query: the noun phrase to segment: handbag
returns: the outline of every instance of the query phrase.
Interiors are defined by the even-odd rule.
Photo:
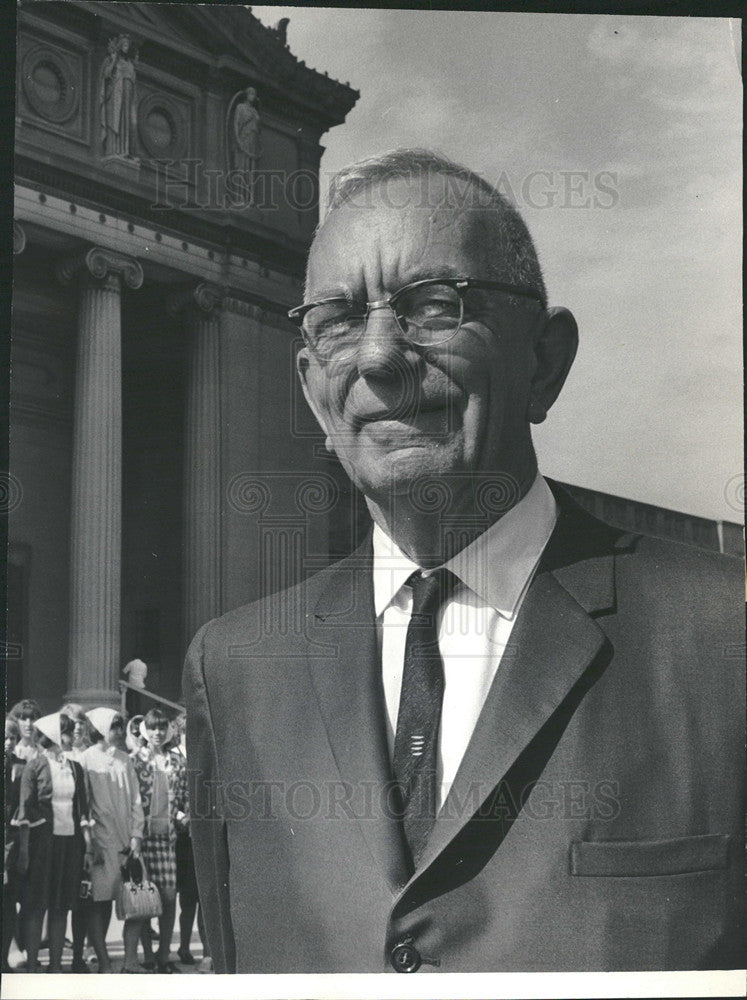
[[[147,919],[160,916],[162,912],[162,903],[159,891],[155,884],[149,880],[143,862],[130,856],[121,868],[122,876],[122,883],[118,891],[116,899],[116,915],[118,920],[139,919]]]
[[[84,867],[79,888],[79,899],[82,901],[91,900],[93,895],[92,892],[92,882],[90,869],[85,865]]]

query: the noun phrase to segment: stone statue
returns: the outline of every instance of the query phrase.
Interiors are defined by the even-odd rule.
[[[259,112],[259,101],[255,88],[249,87],[233,96],[229,106],[226,129],[228,144],[228,169],[240,171],[251,176],[261,155],[261,149],[259,139],[261,119]]]
[[[276,33],[281,43],[285,46],[287,46],[287,30],[290,18],[284,17],[277,22],[273,29]]]
[[[101,69],[99,85],[99,107],[103,155],[116,155],[133,159],[135,150],[135,134],[137,121],[136,86],[136,74],[137,54],[133,59],[130,54],[131,40],[128,35],[123,34],[109,39],[107,55]]]

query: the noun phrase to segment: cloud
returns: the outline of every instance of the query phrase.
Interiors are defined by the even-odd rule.
[[[571,306],[581,324],[581,349],[567,386],[547,423],[538,430],[542,468],[562,479],[712,517],[734,518],[719,487],[741,464],[740,382],[741,360],[741,83],[735,62],[733,33],[726,19],[394,10],[254,7],[255,13],[267,22],[288,15],[290,48],[301,58],[360,89],[361,97],[345,124],[325,134],[325,174],[361,156],[401,145],[433,146],[496,181],[505,173],[536,241],[553,301]],[[522,183],[536,171],[546,171],[556,191],[563,192],[563,170],[614,174],[615,201],[611,207],[577,208],[558,196],[541,209],[522,199]]]
[[[697,80],[710,72],[720,73],[723,65],[720,48],[731,43],[728,31],[728,22],[720,18],[707,19],[671,18],[665,17],[637,18],[608,16],[596,18],[588,36],[587,45],[591,54],[615,64],[629,67],[637,73],[651,69],[661,72],[683,71],[688,77],[695,71]]]

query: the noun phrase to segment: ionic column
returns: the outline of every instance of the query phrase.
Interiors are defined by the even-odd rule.
[[[224,496],[222,532],[224,552],[230,553],[223,568],[223,595],[225,608],[236,607],[259,597],[265,592],[261,566],[261,522],[272,497],[265,497],[267,461],[263,463],[261,450],[262,432],[261,419],[263,327],[264,314],[258,306],[230,294],[223,300],[221,315],[224,420],[222,428],[222,445]],[[272,387],[264,391],[272,394]]]
[[[137,260],[104,248],[93,248],[81,256],[60,262],[57,273],[64,284],[79,276],[80,290],[74,412],[72,490],[69,666],[67,699],[88,704],[119,703],[116,691],[119,673],[121,545],[122,380],[121,359],[121,283],[134,290],[143,283],[143,271]]]
[[[184,640],[187,645],[201,625],[221,613],[222,598],[221,575],[221,372],[220,365],[221,343],[220,316],[221,288],[202,282],[194,288],[176,294],[168,304],[170,313],[184,315],[189,342],[185,431],[185,465],[183,497],[183,518],[184,530],[183,609]]]

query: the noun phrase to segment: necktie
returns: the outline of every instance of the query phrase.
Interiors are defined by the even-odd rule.
[[[443,665],[438,644],[437,619],[440,606],[447,598],[456,583],[456,578],[449,570],[441,569],[425,577],[418,570],[406,581],[413,589],[413,607],[406,638],[402,684],[393,758],[394,776],[401,790],[403,828],[414,866],[422,853],[435,820],[437,795],[436,774],[438,738],[444,687]]]

